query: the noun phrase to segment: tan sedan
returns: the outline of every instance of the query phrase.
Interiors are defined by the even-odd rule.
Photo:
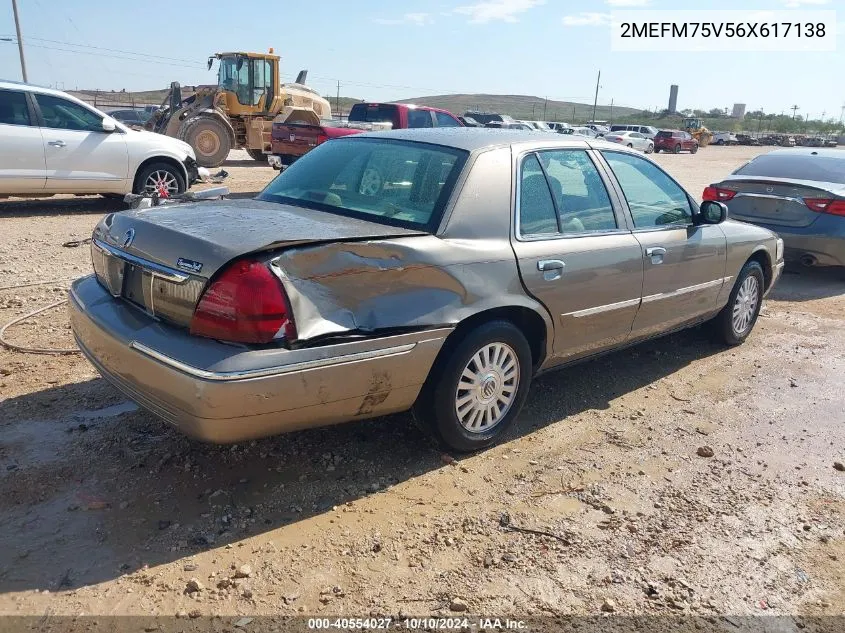
[[[255,200],[218,201],[111,214],[98,223],[92,239],[93,275],[73,283],[70,305],[72,325],[80,348],[104,376],[134,400],[192,436],[214,442],[229,442],[411,409],[453,450],[473,450],[490,445],[514,423],[537,374],[707,320],[727,344],[740,344],[752,331],[763,298],[782,272],[783,244],[771,231],[726,219],[727,209],[719,202],[697,203],[672,177],[643,155],[616,144],[550,135],[467,128],[374,133],[334,140],[315,149],[278,176]]]

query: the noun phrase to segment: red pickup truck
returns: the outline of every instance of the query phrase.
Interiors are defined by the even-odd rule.
[[[347,121],[325,121],[319,125],[280,122],[272,124],[270,165],[276,169],[281,169],[283,165],[288,165],[318,145],[333,138],[374,130],[441,127],[464,127],[459,119],[447,111],[435,108],[404,104],[358,103],[351,108]]]

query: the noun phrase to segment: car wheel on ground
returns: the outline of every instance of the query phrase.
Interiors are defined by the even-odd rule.
[[[738,345],[744,342],[751,332],[756,322],[761,307],[764,289],[764,277],[761,265],[753,260],[746,263],[738,275],[727,304],[714,320],[717,336],[728,345]]]
[[[532,358],[530,346],[521,331],[509,321],[495,320],[474,328],[433,367],[415,406],[415,415],[446,446],[454,451],[468,452],[486,448],[499,440],[513,424],[521,409],[528,393],[532,375]]]
[[[633,148],[633,144],[632,143],[628,143],[627,146],[629,148]]]
[[[655,148],[653,144],[651,143],[647,146],[646,153],[653,153],[655,150]]]
[[[194,149],[198,165],[205,167],[217,167],[226,159],[231,149],[231,140],[228,131],[220,121],[207,116],[202,116],[188,122],[180,136],[186,142]]]
[[[247,153],[253,160],[264,163],[268,163],[268,155],[261,150],[257,149],[246,149]]]
[[[697,145],[693,145],[690,150],[691,153],[694,154],[698,151],[699,146]]]
[[[184,176],[179,169],[168,163],[156,162],[143,167],[137,174],[133,190],[134,194],[151,194],[155,192],[165,190],[169,196],[185,193],[187,187]]]
[[[719,146],[725,145],[725,141],[723,139],[719,139],[716,143],[717,145],[721,145]]]
[[[676,144],[674,148],[674,153],[676,153],[676,154],[681,152],[681,146],[680,144]]]

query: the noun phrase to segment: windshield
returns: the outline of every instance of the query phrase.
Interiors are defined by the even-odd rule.
[[[381,139],[336,139],[319,146],[299,159],[272,181],[258,196],[259,200],[297,205],[396,226],[434,231],[451,192],[468,155],[465,151],[422,143]]]
[[[845,184],[845,155],[841,158],[836,157],[814,156],[807,154],[779,154],[773,153],[759,156],[735,171],[734,175],[794,179]]]

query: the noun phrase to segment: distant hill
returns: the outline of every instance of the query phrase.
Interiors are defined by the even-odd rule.
[[[593,105],[588,104],[549,100],[546,102],[542,97],[518,95],[461,94],[427,96],[400,100],[399,103],[412,103],[445,109],[457,115],[461,115],[470,110],[493,112],[510,115],[516,119],[576,122],[584,122],[593,118]],[[642,110],[624,107],[612,107],[612,113],[610,106],[598,105],[594,116],[599,120],[608,120],[642,113]]]
[[[471,109],[506,114],[518,119],[558,121],[573,123],[582,123],[593,118],[593,106],[589,104],[550,100],[546,101],[539,97],[523,95],[459,94],[426,96],[396,101],[396,103],[411,103],[444,109],[460,116]],[[102,108],[161,105],[169,90],[156,90],[133,92],[86,90],[71,92],[76,97]],[[616,120],[645,115],[645,111],[624,107],[612,107],[600,104],[595,110],[595,117],[600,120]],[[341,113],[346,115],[353,104],[367,100],[341,96],[339,102]],[[183,99],[193,93],[194,86],[182,86]],[[324,95],[335,110],[338,102],[335,95]]]

